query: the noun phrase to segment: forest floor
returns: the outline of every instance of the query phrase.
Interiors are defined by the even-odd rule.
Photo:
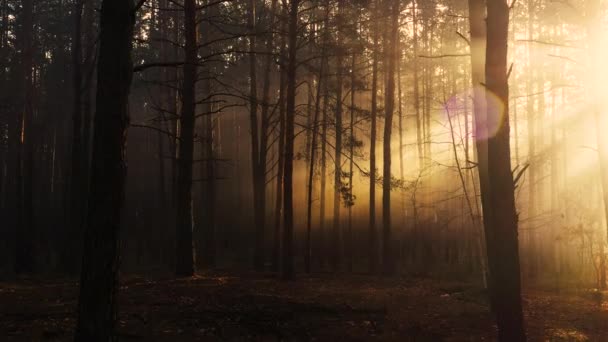
[[[120,341],[398,341],[490,341],[495,339],[496,331],[483,290],[468,283],[422,279],[383,278],[366,276],[320,274],[307,277],[302,276],[293,282],[284,282],[269,276],[251,275],[215,274],[184,279],[150,279],[133,276],[126,276],[120,287],[118,332]],[[0,341],[70,341],[74,327],[77,296],[77,282],[61,280],[20,279],[0,282]],[[528,335],[532,341],[608,341],[608,302],[604,302],[600,293],[565,291],[559,293],[529,289],[523,294]]]

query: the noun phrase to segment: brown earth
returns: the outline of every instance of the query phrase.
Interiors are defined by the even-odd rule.
[[[490,341],[495,339],[496,331],[483,290],[470,284],[424,279],[385,278],[364,276],[319,274],[308,277],[300,276],[296,282],[283,282],[270,276],[221,274],[214,274],[185,279],[151,279],[129,276],[121,283],[118,331],[119,341]],[[73,333],[78,285],[73,281],[29,279],[0,283],[0,341],[70,341]],[[523,293],[528,336],[531,341],[608,341],[608,306],[600,292],[554,292],[531,290]]]

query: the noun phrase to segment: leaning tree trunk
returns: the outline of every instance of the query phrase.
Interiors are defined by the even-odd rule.
[[[509,96],[507,66],[507,54],[509,15],[509,8],[505,0],[492,0],[487,2],[487,37],[485,74],[486,80],[486,101],[497,104],[486,106],[487,123],[496,133],[488,139],[488,168],[490,192],[488,200],[491,220],[484,220],[490,277],[490,287],[492,307],[496,316],[500,341],[525,341],[521,300],[521,293],[518,236],[518,225],[514,194],[514,183],[510,155]]]
[[[282,278],[286,280],[291,280],[295,278],[293,243],[293,227],[294,223],[293,212],[293,166],[295,131],[295,104],[296,76],[297,62],[296,64],[297,44],[298,14],[299,0],[291,0],[289,15],[289,22],[288,39],[289,53],[286,73],[287,81],[286,116],[285,146],[284,173],[284,223],[283,246],[283,261]]]
[[[75,341],[93,341],[106,342],[112,339],[117,312],[116,308],[117,300],[121,213],[124,200],[126,168],[125,159],[125,146],[128,122],[128,98],[132,75],[131,51],[134,21],[134,9],[131,1],[119,0],[103,0],[101,11],[99,45],[97,93],[91,180],[87,221],[78,308],[78,321],[76,326]]]
[[[194,272],[193,243],[192,200],[192,173],[194,142],[196,80],[197,76],[197,48],[196,15],[196,0],[186,0],[184,4],[185,52],[185,63],[183,69],[182,98],[182,104],[180,120],[180,130],[179,153],[178,158],[176,228],[176,276],[192,276]]]

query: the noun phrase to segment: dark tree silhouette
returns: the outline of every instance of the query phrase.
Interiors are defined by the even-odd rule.
[[[511,166],[510,149],[509,94],[507,66],[507,55],[509,16],[509,8],[505,0],[487,1],[487,36],[485,77],[487,100],[487,127],[496,127],[496,133],[488,138],[488,156],[489,194],[488,199],[490,215],[484,220],[488,258],[492,307],[496,315],[500,341],[525,341],[521,296],[518,233],[518,220],[515,206],[514,181]],[[497,104],[495,98],[499,100]]]
[[[76,326],[75,341],[94,341],[107,342],[113,338],[116,315],[119,257],[121,214],[125,191],[126,166],[125,161],[125,143],[127,136],[129,96],[132,74],[131,50],[136,8],[131,1],[119,0],[103,0],[101,9],[97,89],[91,181],[80,286],[80,292],[78,306],[78,321]]]
[[[180,120],[180,128],[177,183],[177,196],[176,247],[176,276],[192,276],[194,272],[193,237],[192,206],[192,164],[194,149],[194,133],[196,100],[197,58],[196,0],[185,0],[184,6],[185,62],[183,69],[182,97],[182,104]]]

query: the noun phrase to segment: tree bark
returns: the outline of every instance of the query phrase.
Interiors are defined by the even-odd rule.
[[[214,115],[209,114],[213,112],[213,102],[211,86],[212,69],[209,65],[202,66],[202,92],[205,99],[205,103],[203,103],[203,110],[204,120],[202,124],[201,145],[202,164],[201,169],[202,197],[202,211],[204,214],[204,221],[200,223],[200,235],[198,240],[201,249],[197,256],[200,256],[197,264],[201,266],[205,269],[213,269],[217,266],[216,253],[216,177],[215,153]],[[215,5],[210,4],[210,0],[205,2],[206,7],[204,11],[201,36],[201,45],[207,45],[211,41],[210,34],[211,27],[210,21],[216,13],[211,13],[216,11]]]
[[[348,226],[347,235],[345,243],[345,247],[347,258],[347,271],[352,273],[353,267],[353,257],[352,244],[353,240],[352,225],[352,208],[354,204],[353,195],[353,180],[354,158],[354,147],[356,142],[354,133],[355,123],[355,97],[356,93],[355,84],[355,78],[356,56],[353,51],[351,59],[351,76],[350,103],[349,138],[349,162],[348,185],[348,200],[347,204],[348,208]]]
[[[178,159],[176,225],[176,275],[186,277],[194,275],[193,242],[192,197],[192,165],[194,145],[194,138],[197,67],[197,40],[196,17],[196,0],[185,0],[184,5],[185,62],[183,69],[182,102],[180,121],[180,135]]]
[[[418,30],[418,8],[417,4],[418,0],[414,0],[413,17],[413,42],[414,58],[413,65],[414,101],[414,105],[416,113],[416,126],[417,142],[418,164],[419,169],[422,170],[424,166],[423,136],[423,126],[420,108],[419,74],[418,52],[419,42],[417,30]]]
[[[372,76],[371,93],[371,108],[370,157],[370,173],[369,204],[369,271],[372,275],[377,272],[378,264],[378,247],[376,225],[376,182],[377,178],[376,153],[377,127],[377,122],[378,78],[378,72],[379,30],[377,22],[378,8],[380,4],[380,0],[376,0],[374,6],[374,17],[377,18],[373,22]]]
[[[486,107],[488,127],[494,127],[496,133],[488,138],[488,170],[490,187],[489,202],[491,221],[484,220],[489,265],[491,301],[497,322],[500,341],[526,341],[522,312],[518,236],[518,220],[515,205],[513,175],[511,169],[509,132],[509,94],[507,70],[507,54],[509,15],[509,8],[505,0],[493,0],[487,2],[487,37],[485,74],[486,80],[486,100],[490,103],[496,99],[500,100],[498,104]]]
[[[22,26],[19,40],[22,45],[21,55],[22,87],[22,111],[18,123],[21,130],[20,138],[21,142],[17,154],[18,169],[16,182],[17,186],[17,219],[15,273],[19,274],[33,272],[35,265],[35,246],[36,232],[34,232],[32,187],[33,175],[33,138],[32,131],[33,109],[33,30],[34,26],[33,17],[33,0],[23,0],[22,5]]]
[[[311,237],[312,233],[312,199],[314,184],[314,171],[316,158],[315,158],[318,142],[318,130],[322,90],[325,86],[326,50],[327,42],[326,40],[328,27],[325,26],[323,35],[324,37],[322,45],[320,67],[317,85],[316,86],[316,94],[314,112],[314,118],[312,124],[312,133],[310,151],[310,161],[308,170],[307,195],[307,224],[306,235],[305,258],[305,269],[306,273],[310,273],[311,269],[312,247]],[[326,13],[325,23],[327,23],[327,18],[330,13]]]
[[[489,201],[490,188],[488,170],[488,146],[487,142],[488,136],[485,91],[483,87],[485,80],[485,73],[484,69],[485,63],[486,36],[485,19],[485,6],[483,0],[469,0],[470,52],[471,50],[471,69],[473,93],[474,133],[475,148],[477,153],[477,170],[479,179],[481,198],[481,208],[477,208],[482,212],[482,218],[483,222],[491,222],[491,213]],[[478,252],[480,258],[487,258],[485,251],[481,246],[481,242],[483,238],[483,228],[479,226],[476,239],[480,247]],[[481,260],[482,272],[486,272],[486,261]],[[487,279],[487,274],[483,274],[483,279]]]
[[[84,0],[75,0],[73,18],[74,22],[72,42],[72,64],[73,68],[72,81],[72,141],[70,181],[70,207],[69,212],[70,216],[70,220],[66,245],[63,254],[63,260],[65,271],[75,274],[78,270],[79,264],[79,259],[73,256],[81,255],[81,230],[83,222],[83,190],[84,186],[82,170],[83,145],[82,138],[82,37],[82,15],[84,4]]]
[[[297,37],[299,0],[291,0],[289,13],[288,48],[289,52],[287,70],[286,125],[285,137],[286,141],[285,149],[284,182],[284,222],[283,245],[283,261],[282,278],[286,280],[293,280],[295,277],[293,243],[293,164],[295,132],[295,105],[297,57]]]
[[[259,127],[258,119],[257,78],[257,60],[256,47],[257,43],[256,20],[256,0],[250,0],[248,4],[248,24],[250,33],[249,40],[249,66],[250,88],[249,100],[251,140],[251,149],[252,171],[253,194],[254,220],[255,230],[254,267],[256,271],[262,271],[264,266],[264,235],[265,213],[265,159],[266,149],[261,146],[260,140],[265,134]],[[264,160],[261,159],[264,154]],[[264,126],[265,122],[261,124]]]
[[[342,123],[343,103],[342,99],[343,87],[343,60],[342,31],[342,17],[344,14],[344,4],[341,0],[338,5],[336,43],[337,48],[336,57],[336,98],[335,121],[335,142],[334,165],[334,196],[333,219],[332,240],[331,238],[332,248],[331,264],[334,271],[338,270],[341,264],[342,245],[341,236],[340,213],[340,201],[342,186],[342,136],[343,130]]]
[[[135,16],[132,2],[121,0],[104,0],[102,4],[99,42],[100,46],[98,64],[97,96],[93,148],[91,183],[80,287],[75,341],[92,341],[107,342],[113,338],[116,315],[118,278],[121,214],[125,191],[126,164],[124,160],[128,121],[128,100],[132,74],[131,50]]]
[[[327,172],[327,131],[328,127],[327,123],[327,113],[329,101],[329,93],[328,80],[323,85],[323,103],[321,123],[321,142],[320,165],[320,201],[319,224],[319,233],[320,237],[319,246],[319,262],[322,269],[326,266],[327,250],[326,218]],[[324,4],[326,8],[326,13],[324,21],[324,40],[326,43],[329,39],[329,26],[330,4],[330,0],[326,0]],[[329,64],[326,57],[327,69],[329,69]]]
[[[587,33],[589,44],[589,53],[591,57],[590,78],[593,82],[590,86],[593,111],[596,129],[596,140],[598,152],[600,179],[602,191],[602,197],[606,228],[606,233],[608,236],[608,147],[603,137],[605,135],[604,128],[608,122],[602,112],[604,105],[603,95],[599,91],[605,80],[601,79],[601,73],[597,73],[598,68],[602,65],[601,54],[600,50],[602,45],[601,32],[600,1],[594,0],[586,4],[589,6],[587,11],[591,17],[588,24]],[[603,289],[606,288],[606,259],[603,246],[606,242],[604,235],[599,242],[602,247],[600,249],[600,272],[599,287]]]
[[[391,143],[392,125],[395,103],[395,74],[397,58],[397,51],[396,47],[398,38],[399,8],[399,0],[394,0],[391,5],[391,22],[388,45],[387,68],[387,78],[385,98],[385,119],[383,149],[383,203],[383,247],[382,251],[383,272],[386,275],[392,275],[395,271],[395,266],[392,248],[391,223],[391,157]]]
[[[281,223],[283,204],[283,191],[285,152],[285,121],[286,89],[287,85],[286,72],[286,60],[285,58],[287,51],[285,35],[282,35],[280,45],[280,84],[278,104],[279,108],[278,151],[276,190],[275,214],[273,251],[272,266],[273,271],[278,272],[280,268],[281,236]],[[284,33],[287,29],[286,21],[282,22],[282,30]],[[283,12],[287,12],[285,8]]]

